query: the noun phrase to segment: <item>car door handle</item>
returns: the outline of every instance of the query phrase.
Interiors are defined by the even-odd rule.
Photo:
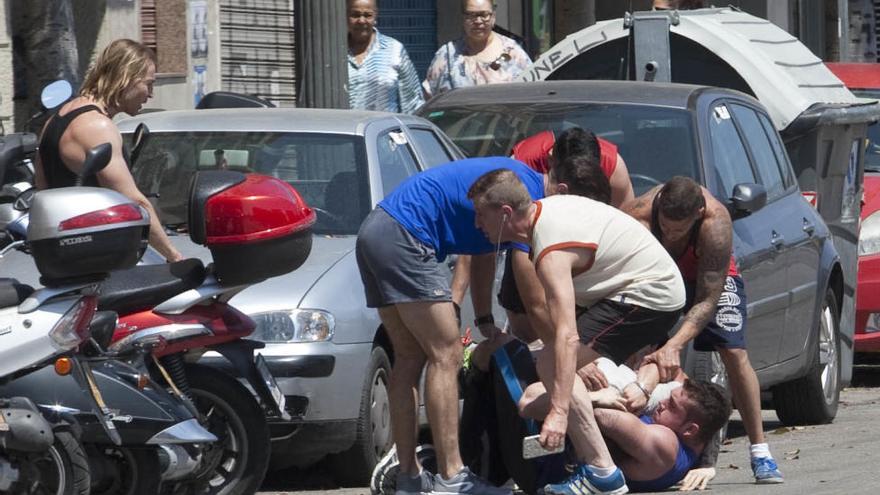
[[[778,234],[777,232],[773,231],[771,237],[771,242],[770,240],[772,246],[779,250],[783,248],[785,244],[784,240],[784,236]]]
[[[807,219],[803,217],[803,230],[807,235],[811,236],[814,234],[815,230],[815,225]]]

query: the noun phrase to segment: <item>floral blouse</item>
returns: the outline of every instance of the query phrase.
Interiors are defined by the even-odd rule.
[[[531,60],[527,53],[512,39],[497,33],[492,34],[500,39],[502,46],[502,55],[494,61],[482,62],[475,57],[467,54],[467,47],[464,38],[451,41],[440,47],[437,51],[428,70],[426,79],[422,82],[422,86],[429,98],[449,90],[461,87],[495,83],[510,82],[514,80],[531,64]]]

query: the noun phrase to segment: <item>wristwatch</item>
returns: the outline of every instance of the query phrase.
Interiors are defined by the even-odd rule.
[[[494,318],[492,314],[487,314],[489,315],[480,316],[474,319],[474,324],[477,328],[485,324],[494,324]]]
[[[646,387],[642,383],[638,381],[634,381],[633,383],[638,387],[648,400],[650,400],[651,395],[648,391]]]

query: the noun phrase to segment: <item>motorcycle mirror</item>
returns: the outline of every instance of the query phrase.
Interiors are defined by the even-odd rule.
[[[150,131],[148,127],[144,122],[137,125],[137,126],[133,134],[132,145],[132,149],[130,155],[130,166],[133,166],[136,162],[141,152],[147,141],[150,134]]]
[[[84,179],[91,176],[95,175],[109,164],[112,154],[112,145],[109,143],[102,143],[90,149],[86,154],[82,169],[76,180],[75,186],[81,186]]]
[[[13,203],[13,208],[17,211],[28,211],[33,200],[36,191],[35,187],[21,192],[16,198]]]
[[[41,94],[41,102],[44,108],[48,110],[57,107],[66,101],[72,96],[73,92],[71,84],[65,80],[57,80],[44,87]]]

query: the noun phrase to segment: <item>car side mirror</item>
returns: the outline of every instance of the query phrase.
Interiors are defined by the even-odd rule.
[[[767,201],[767,193],[765,187],[759,184],[751,183],[742,183],[734,186],[731,197],[733,208],[733,213],[735,217],[741,217],[746,216],[759,210],[765,206]]]

